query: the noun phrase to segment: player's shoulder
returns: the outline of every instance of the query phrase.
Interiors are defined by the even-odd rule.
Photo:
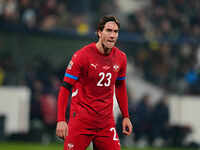
[[[87,55],[90,50],[93,46],[93,43],[89,44],[84,46],[80,49],[75,52],[74,55]]]
[[[114,47],[115,51],[116,54],[121,57],[125,57],[126,59],[126,53],[119,49],[118,47]]]
[[[92,44],[87,44],[89,45],[86,45],[81,48],[74,53],[73,57],[80,57],[78,58],[82,57],[86,57],[88,54],[88,53],[92,46]]]

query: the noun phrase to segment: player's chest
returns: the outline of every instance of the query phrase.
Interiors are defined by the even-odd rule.
[[[94,80],[100,81],[100,85],[102,80],[102,84],[104,80],[110,80],[110,82],[115,82],[116,79],[118,75],[118,73],[120,69],[120,63],[117,59],[109,57],[110,58],[91,58],[88,60],[87,75],[88,79],[93,80]]]

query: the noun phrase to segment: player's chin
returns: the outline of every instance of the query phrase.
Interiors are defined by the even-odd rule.
[[[105,44],[107,48],[111,48],[114,47],[114,46],[116,42],[114,41],[108,41],[106,42],[105,43]]]
[[[113,44],[107,44],[107,48],[110,49],[112,49],[114,47],[115,43],[111,43]]]

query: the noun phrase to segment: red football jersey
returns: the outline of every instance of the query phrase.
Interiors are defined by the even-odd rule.
[[[116,80],[125,80],[126,72],[126,67],[127,63],[126,54],[115,47],[113,47],[109,55],[104,55],[100,53],[96,47],[96,43],[92,43],[79,50],[73,55],[71,60],[68,66],[64,77],[64,81],[69,83],[73,85],[72,96],[71,104],[70,117],[76,117],[82,119],[80,120],[92,127],[96,127],[100,128],[104,127],[109,124],[114,124],[113,107],[113,97],[115,84]]]

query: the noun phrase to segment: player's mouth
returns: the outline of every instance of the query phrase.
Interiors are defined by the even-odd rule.
[[[108,40],[106,41],[110,44],[115,44],[115,41],[113,40]]]

